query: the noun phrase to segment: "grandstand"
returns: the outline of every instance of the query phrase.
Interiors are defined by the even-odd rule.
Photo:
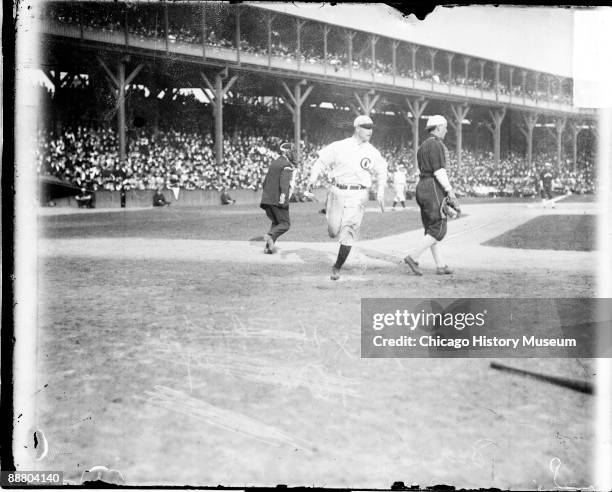
[[[453,148],[453,169],[465,195],[485,186],[494,194],[518,194],[534,185],[533,179],[544,161],[556,162],[559,189],[593,193],[593,159],[594,111],[572,106],[572,79],[385,36],[252,4],[126,4],[55,2],[42,5],[41,13],[42,67],[55,90],[42,94],[47,117],[38,133],[38,172],[99,190],[122,191],[153,189],[175,178],[185,190],[257,189],[278,138],[300,141],[302,163],[298,184],[308,172],[308,164],[317,148],[344,133],[354,114],[370,113],[376,121],[375,143],[382,148],[392,165],[402,161],[416,167],[415,154],[427,113],[447,114],[452,130],[448,146]]]

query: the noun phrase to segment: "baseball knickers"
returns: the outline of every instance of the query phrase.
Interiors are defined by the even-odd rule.
[[[395,186],[395,194],[394,201],[399,202],[405,201],[405,187],[399,186]]]
[[[440,211],[441,205],[445,195],[444,191],[437,181],[432,177],[421,178],[416,189],[416,200],[420,208],[422,222],[425,229],[425,234],[431,236],[440,242],[445,237],[447,230],[447,219],[443,218]]]
[[[338,237],[341,244],[350,246],[357,240],[368,197],[368,193],[366,189],[360,190],[343,190],[333,187],[328,193],[326,209],[326,217],[328,224],[328,232],[330,237]]]

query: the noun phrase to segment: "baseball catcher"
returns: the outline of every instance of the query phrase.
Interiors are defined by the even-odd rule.
[[[418,149],[417,156],[420,177],[416,190],[416,200],[420,208],[422,221],[425,231],[425,235],[422,241],[405,256],[404,261],[416,275],[422,275],[417,259],[426,249],[430,249],[436,265],[436,273],[440,275],[452,274],[453,272],[444,261],[439,243],[443,240],[447,231],[447,219],[455,213],[459,215],[460,207],[449,180],[445,169],[449,161],[449,155],[443,140],[447,132],[447,121],[443,116],[435,115],[428,119],[426,127],[430,132],[429,136]]]

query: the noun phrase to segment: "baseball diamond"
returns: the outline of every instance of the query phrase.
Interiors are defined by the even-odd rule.
[[[40,245],[41,302],[41,350],[54,356],[41,361],[40,370],[51,378],[49,387],[39,399],[41,424],[50,443],[50,462],[80,478],[72,456],[88,454],[90,463],[115,463],[131,483],[163,483],[180,475],[185,483],[224,482],[229,475],[246,483],[302,483],[314,472],[340,485],[348,474],[353,482],[374,484],[395,473],[419,477],[423,467],[447,481],[469,484],[489,480],[493,461],[499,480],[511,482],[517,466],[545,480],[549,452],[579,468],[591,460],[590,404],[584,394],[488,372],[489,360],[367,360],[359,358],[359,301],[363,297],[471,296],[509,297],[520,291],[526,296],[593,296],[596,251],[519,250],[482,244],[537,217],[587,217],[595,212],[594,203],[560,203],[556,210],[525,207],[525,201],[502,204],[491,201],[463,205],[465,216],[450,223],[446,240],[446,259],[461,267],[451,282],[434,274],[433,258],[422,258],[423,277],[409,277],[399,263],[406,246],[421,237],[418,211],[385,215],[404,222],[413,215],[414,231],[361,240],[346,262],[344,276],[335,284],[326,275],[336,255],[336,244],[326,236],[324,217],[316,213],[316,204],[293,204],[294,226],[313,230],[311,239],[288,238],[277,243],[278,255],[262,255],[260,241],[228,240],[225,228],[238,229],[243,238],[258,232],[266,225],[265,215],[245,213],[249,220],[220,208],[203,214],[197,210],[164,208],[162,217],[151,210],[102,215],[77,229],[66,227],[83,215],[42,215],[43,236]],[[513,360],[519,368],[589,380],[592,369],[590,360]],[[153,237],[126,236],[121,223],[132,215],[154,233]],[[393,439],[376,441],[354,432],[353,425],[392,434]],[[197,213],[209,234],[205,240],[191,236],[191,213]],[[168,453],[163,469],[140,462],[143,453]],[[583,437],[569,448],[557,434]],[[359,458],[367,445],[378,458]],[[364,222],[381,216],[376,209],[365,213]],[[430,408],[443,408],[445,413],[432,419]],[[553,400],[556,418],[547,416]],[[282,468],[267,460],[281,460]],[[556,228],[560,236],[572,233]],[[427,391],[433,384],[442,391]],[[550,451],[541,451],[542,440]]]
[[[503,362],[482,358],[369,358],[361,352],[362,299],[535,298],[528,314],[536,340],[556,339],[540,321],[559,328],[573,316],[570,304],[553,309],[541,299],[597,297],[599,201],[596,111],[575,105],[573,75],[567,68],[568,9],[440,8],[429,14],[427,25],[381,4],[327,5],[200,2],[40,2],[19,19],[18,32],[35,33],[39,56],[20,60],[17,128],[16,189],[23,190],[28,171],[35,173],[36,196],[19,197],[24,216],[31,212],[32,223],[17,222],[18,295],[14,331],[19,351],[25,343],[34,362],[20,366],[15,385],[24,414],[14,421],[13,452],[17,470],[61,470],[68,485],[98,478],[132,486],[315,487],[385,489],[400,481],[425,487],[524,489],[585,488],[594,483],[596,360],[522,357]],[[466,34],[457,39],[453,25],[461,25]]]

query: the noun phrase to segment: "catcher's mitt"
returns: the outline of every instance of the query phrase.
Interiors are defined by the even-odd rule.
[[[443,217],[449,219],[453,219],[457,218],[461,216],[461,210],[460,205],[458,199],[447,196],[443,200],[441,206],[440,212]]]

